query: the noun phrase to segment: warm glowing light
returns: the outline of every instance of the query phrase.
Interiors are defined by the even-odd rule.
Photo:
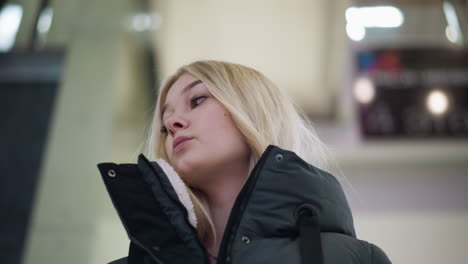
[[[0,13],[0,51],[9,51],[13,47],[20,24],[23,12],[23,8],[19,5],[9,4],[2,9]]]
[[[373,83],[369,78],[365,77],[359,77],[356,81],[354,87],[354,95],[357,101],[362,104],[368,104],[374,100],[375,96],[375,87]]]
[[[374,7],[351,7],[346,9],[346,19],[348,24],[359,25],[366,27],[370,27],[391,28],[400,27],[404,21],[404,17],[402,12],[398,8],[391,6],[376,6]]]
[[[446,112],[448,108],[449,104],[449,101],[447,95],[443,92],[439,90],[435,90],[431,92],[430,92],[426,99],[426,105],[428,109],[432,114],[436,115],[440,115]]]

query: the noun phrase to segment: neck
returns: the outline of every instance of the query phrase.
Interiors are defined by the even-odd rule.
[[[210,242],[205,245],[210,253],[217,256],[219,247],[227,224],[228,219],[235,201],[246,180],[247,180],[249,167],[247,163],[242,166],[231,166],[228,168],[224,168],[222,172],[218,173],[216,177],[212,178],[209,184],[204,186],[202,190],[208,204],[210,214],[212,218],[216,233],[216,243]]]

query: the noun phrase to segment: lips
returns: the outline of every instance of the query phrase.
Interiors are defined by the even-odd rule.
[[[176,137],[174,141],[173,142],[173,149],[174,151],[176,147],[180,144],[186,141],[192,139],[189,137],[179,136],[181,137]]]

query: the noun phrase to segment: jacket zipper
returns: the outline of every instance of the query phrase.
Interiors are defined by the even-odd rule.
[[[268,155],[274,147],[273,145],[269,145],[262,155],[249,176],[247,181],[244,185],[242,189],[237,197],[231,212],[225,229],[218,256],[217,264],[226,264],[230,262],[230,254],[234,238],[237,231],[244,212],[247,205],[252,192],[256,184],[259,175],[263,168],[265,162]]]

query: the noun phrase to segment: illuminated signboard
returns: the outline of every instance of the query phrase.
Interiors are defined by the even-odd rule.
[[[416,49],[414,50],[382,50],[362,51],[357,53],[358,72],[353,87],[354,97],[357,103],[358,113],[362,135],[366,138],[393,138],[397,137],[426,138],[456,138],[468,137],[468,50]]]

